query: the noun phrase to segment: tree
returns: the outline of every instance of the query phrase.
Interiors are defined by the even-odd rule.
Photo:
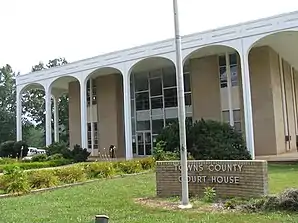
[[[16,111],[15,102],[16,95],[15,86],[15,80],[14,78],[15,74],[12,69],[10,65],[7,64],[1,68],[0,69],[0,143],[3,142],[10,140],[14,140],[16,136],[15,127],[16,122],[15,121],[15,114],[16,116],[15,109]]]
[[[31,89],[23,93],[22,103],[23,105],[23,114],[25,114],[35,122],[39,128],[45,128],[45,93],[43,89]],[[62,140],[68,143],[68,95],[66,94],[60,97],[58,102],[59,110],[59,125],[63,127],[65,130],[61,135],[61,140]],[[57,58],[50,61],[45,65],[42,61],[32,67],[32,72],[34,72],[50,68],[67,64],[66,58]],[[52,107],[52,118],[53,116],[53,106]],[[53,119],[52,121],[52,128],[53,126]],[[53,101],[52,104],[53,105]]]

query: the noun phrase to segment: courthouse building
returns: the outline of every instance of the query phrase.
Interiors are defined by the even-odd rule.
[[[182,37],[182,52],[183,56],[186,116],[194,121],[202,118],[215,120],[229,123],[242,133],[246,140],[249,151],[254,155],[271,155],[297,151],[296,143],[298,132],[297,124],[298,48],[298,11],[254,21],[185,36]],[[70,146],[77,144],[89,149],[94,156],[115,144],[117,157],[131,158],[135,156],[151,155],[156,137],[165,125],[178,118],[175,47],[174,38],[154,43],[90,58],[68,64],[63,66],[17,76],[17,139],[22,140],[21,108],[21,93],[32,88],[44,89],[46,96],[46,145],[50,144],[54,141],[59,141],[58,112],[57,101],[62,94],[69,93],[69,124]],[[51,97],[54,101],[54,137],[52,140],[51,118]]]

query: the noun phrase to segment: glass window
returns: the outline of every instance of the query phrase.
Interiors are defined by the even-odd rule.
[[[133,76],[135,76],[135,89],[136,93],[138,91],[143,91],[148,90],[148,73],[146,72],[142,72],[144,73],[137,73]]]
[[[237,65],[233,65],[230,67],[231,73],[231,85],[234,86],[238,86],[238,69]]]
[[[233,112],[234,122],[242,121],[241,120],[241,114],[240,110],[234,110]]]
[[[161,78],[162,71],[160,70],[162,69],[158,69],[158,70],[151,71],[150,74],[150,78]]]
[[[134,135],[132,137],[132,142],[133,154],[136,154],[136,139]]]
[[[133,117],[131,120],[132,124],[131,122],[132,128],[132,132],[134,135],[136,130],[135,127],[135,120]]]
[[[186,92],[190,92],[191,91],[190,80],[190,73],[184,73],[184,91]]]
[[[230,120],[229,115],[229,111],[228,110],[226,111],[222,111],[223,121],[224,122],[228,122],[229,124]]]
[[[155,134],[159,134],[163,128],[164,126],[164,121],[163,119],[159,119],[157,120],[152,120],[152,133]]]
[[[144,92],[140,93],[136,93],[136,109],[137,111],[142,110],[149,110],[149,93],[147,92]]]
[[[178,118],[173,118],[175,119],[166,119],[165,122],[166,122],[166,126],[167,126],[178,121]]]
[[[173,66],[165,68],[163,70],[163,81],[164,87],[172,87],[176,86],[176,74],[175,67]]]
[[[134,92],[133,79],[133,75],[131,75],[130,80],[130,96],[133,100],[134,96]]]
[[[137,121],[137,131],[151,130],[150,129],[150,121],[148,120],[146,121]]]
[[[238,54],[234,53],[229,55],[229,59],[230,65],[237,65],[237,55]]]
[[[163,108],[163,102],[162,97],[153,97],[155,98],[151,98],[151,109],[154,109]]]
[[[173,88],[169,89],[165,89],[164,92],[164,97],[165,105],[166,109],[168,107],[177,107],[177,90],[176,88]]]
[[[220,82],[221,88],[226,88],[227,86],[227,76],[226,67],[220,67]]]
[[[135,115],[135,109],[134,105],[135,101],[133,100],[131,100],[131,116],[134,117]]]
[[[241,122],[235,122],[234,125],[235,130],[238,130],[236,131],[241,132]]]
[[[157,78],[153,79],[150,79],[150,92],[151,96],[157,96],[162,95],[162,83],[161,78]]]
[[[190,60],[187,60],[184,65],[183,70],[184,73],[186,73],[190,72]]]
[[[221,55],[223,56],[219,56],[219,66],[226,66],[226,64],[225,55]]]
[[[191,104],[191,93],[185,93],[185,106],[190,106]]]

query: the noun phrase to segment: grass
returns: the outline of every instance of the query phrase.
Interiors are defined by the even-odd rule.
[[[15,222],[30,223],[39,223],[43,222],[54,223],[81,222],[88,223],[93,223],[95,214],[107,214],[110,218],[110,222],[123,223],[147,223],[166,222],[171,223],[190,222],[203,223],[207,222],[218,223],[247,223],[251,222],[266,223],[290,223],[298,222],[298,214],[277,213],[257,214],[229,213],[198,213],[190,210],[186,211],[178,210],[174,211],[145,207],[135,203],[133,198],[147,197],[151,197],[155,196],[155,175],[151,173],[149,174],[100,181],[80,186],[48,192],[20,197],[0,199],[0,205],[1,215],[0,222],[11,223]],[[298,173],[298,165],[270,165],[269,172],[269,178],[270,192],[275,193],[280,192],[286,188],[298,187],[297,175]]]

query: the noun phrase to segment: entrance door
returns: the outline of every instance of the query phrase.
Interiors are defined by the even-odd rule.
[[[148,131],[144,131],[140,132],[137,132],[137,155],[141,156],[152,155],[151,137],[151,133]]]

